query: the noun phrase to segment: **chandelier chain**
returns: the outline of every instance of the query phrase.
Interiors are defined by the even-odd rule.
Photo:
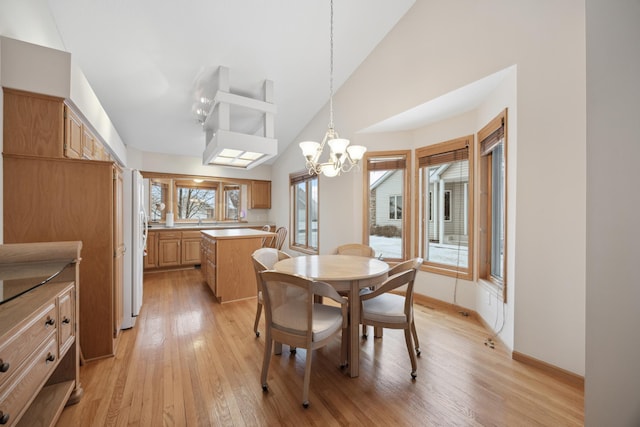
[[[334,58],[334,52],[333,45],[334,47],[333,26],[334,13],[333,6],[333,0],[331,0],[330,5],[330,69],[329,90],[330,94],[329,99],[329,117],[330,119],[329,124],[329,128],[333,131],[334,127],[333,116],[333,80]]]

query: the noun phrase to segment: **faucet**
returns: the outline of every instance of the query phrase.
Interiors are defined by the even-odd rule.
[[[198,220],[198,225],[199,227],[202,223],[202,218],[199,217]]]

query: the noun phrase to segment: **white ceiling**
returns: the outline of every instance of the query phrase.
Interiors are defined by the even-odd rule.
[[[185,2],[162,0],[111,1],[49,0],[49,5],[65,47],[83,71],[126,145],[145,151],[201,157],[205,144],[204,135],[192,109],[197,97],[197,80],[221,66],[228,66],[232,90],[244,93],[258,93],[265,79],[274,81],[276,108],[276,133],[280,154],[329,99],[329,0],[192,0]],[[334,90],[340,86],[411,7],[415,0],[336,0],[334,6]]]

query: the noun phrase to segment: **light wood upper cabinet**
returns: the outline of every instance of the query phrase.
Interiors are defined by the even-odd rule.
[[[80,115],[65,103],[65,99],[23,91],[4,88],[3,129],[3,135],[4,143],[3,152],[8,154],[25,155],[52,158],[63,158],[108,161],[112,160],[110,154],[88,124],[84,122]]]
[[[49,96],[36,94],[4,88],[3,129],[3,152],[9,154],[59,158],[63,157],[64,133],[64,106],[63,99]]]
[[[65,106],[65,131],[64,142],[64,156],[68,158],[79,159],[83,157],[83,145],[84,131],[82,122],[78,116],[69,108]]]
[[[271,209],[271,181],[257,181],[253,180],[255,181],[251,181],[249,195],[250,201],[249,205],[251,209]]]

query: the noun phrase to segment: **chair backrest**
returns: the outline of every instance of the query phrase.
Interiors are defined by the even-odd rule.
[[[277,235],[273,238],[271,246],[272,247],[276,249],[281,250],[286,237],[288,232],[286,227],[278,227],[276,231]]]
[[[351,255],[369,257],[375,257],[375,250],[369,246],[363,244],[357,243],[351,243],[349,244],[345,244],[338,247],[336,251],[337,254],[347,255]]]
[[[271,243],[273,239],[273,237],[265,237],[262,240],[262,244],[260,245],[264,248],[265,247],[271,247]],[[271,226],[267,224],[265,224],[262,228],[261,230],[264,231],[268,232],[271,231]]]
[[[286,253],[273,248],[260,248],[253,252],[252,257],[257,282],[258,290],[262,290],[260,283],[259,273],[262,271],[272,269],[276,262],[291,257]]]
[[[413,290],[415,277],[419,268],[423,261],[423,259],[419,257],[400,263],[389,271],[389,277],[371,293],[361,295],[361,300],[364,300],[374,298],[381,293],[385,293],[406,285],[405,298],[405,304],[404,311],[406,315],[411,311],[413,303]]]
[[[388,275],[390,277],[396,274],[400,273],[409,269],[418,269],[422,263],[423,259],[418,257],[404,261],[399,263],[394,266],[389,270]]]
[[[303,342],[311,343],[313,319],[313,309],[314,281],[302,276],[268,270],[258,273],[263,291],[263,297],[267,326],[277,330],[278,332],[297,341],[297,346],[301,346]]]

